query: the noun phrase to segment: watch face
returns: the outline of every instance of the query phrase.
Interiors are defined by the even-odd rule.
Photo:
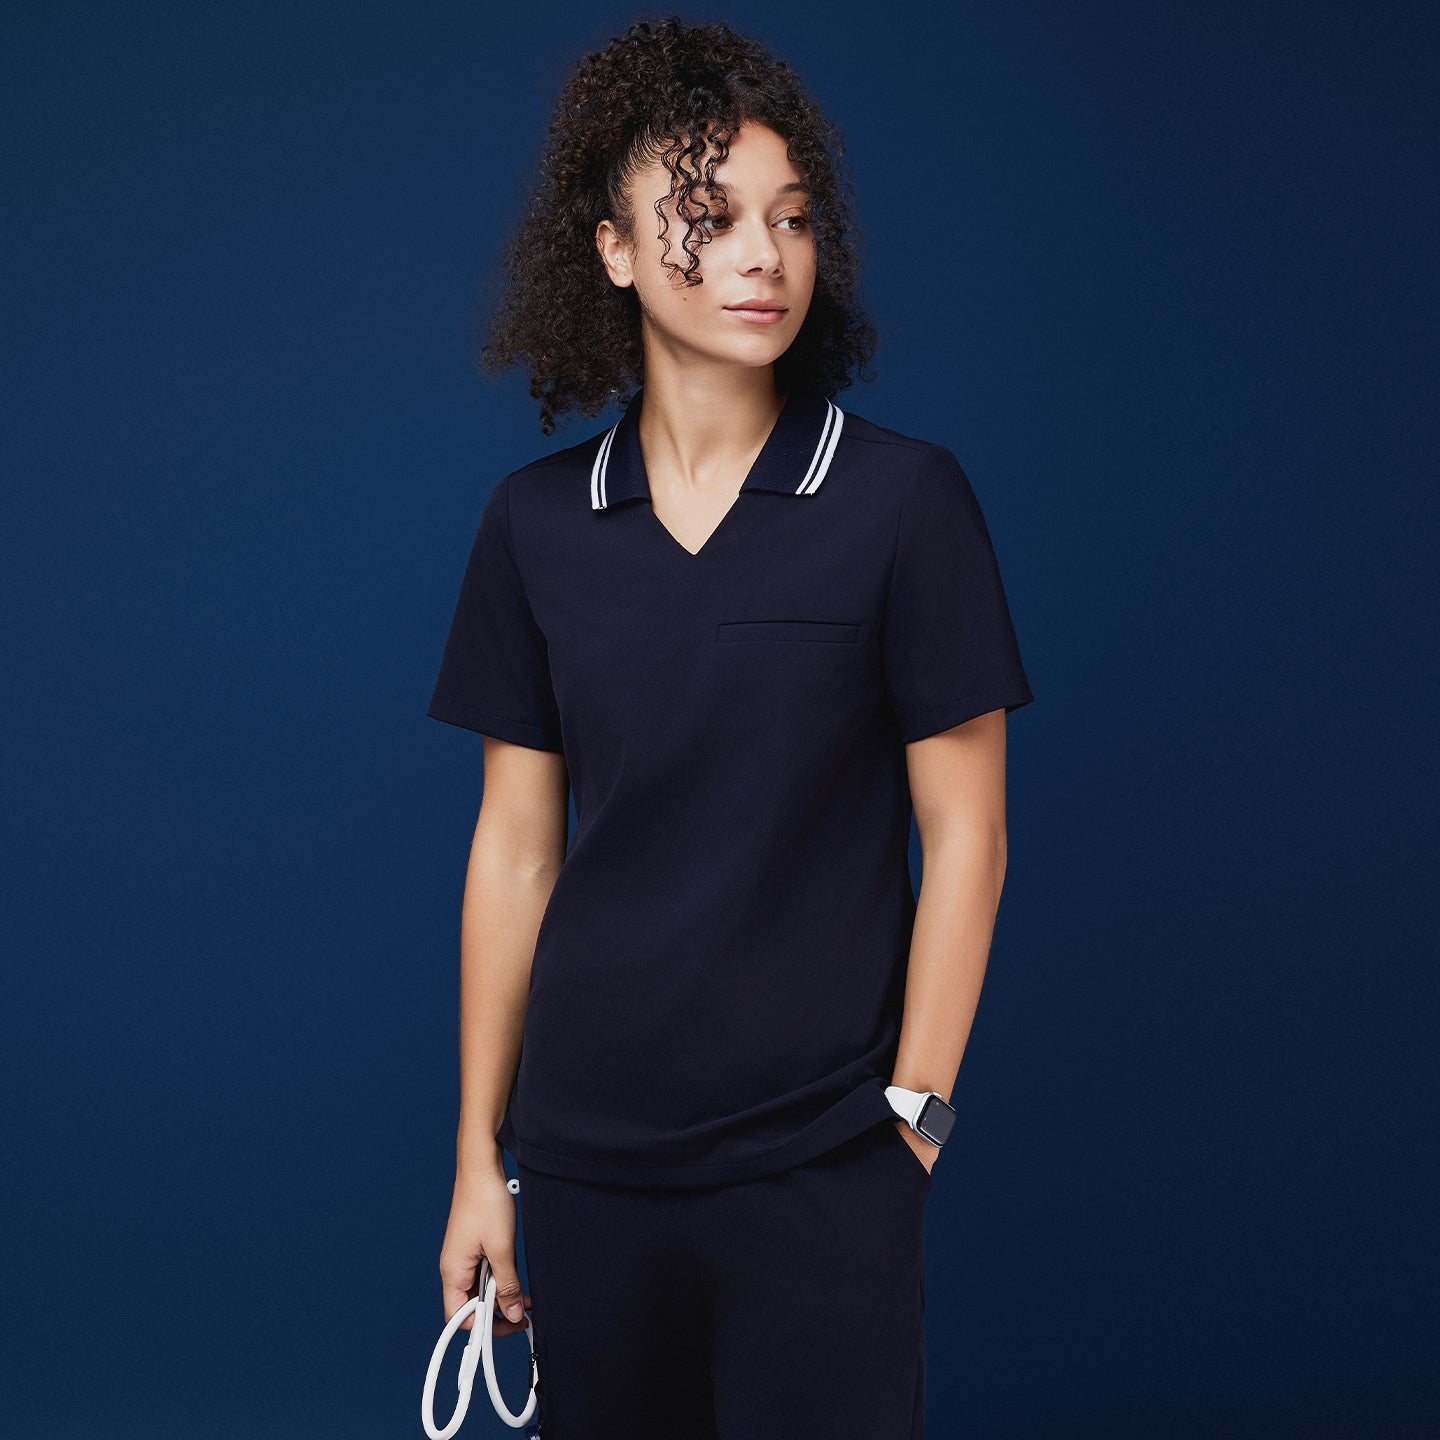
[[[943,1145],[952,1132],[957,1116],[955,1110],[938,1096],[932,1095],[926,1100],[918,1118],[916,1128],[923,1136],[937,1145]]]

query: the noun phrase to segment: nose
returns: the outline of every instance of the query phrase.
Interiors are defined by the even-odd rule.
[[[747,274],[760,270],[774,273],[780,270],[780,252],[768,226],[762,222],[757,222],[752,231],[753,238],[747,238],[740,270]]]

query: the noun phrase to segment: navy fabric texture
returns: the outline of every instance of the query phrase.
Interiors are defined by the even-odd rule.
[[[497,1139],[528,1167],[575,1179],[628,1185],[717,1185],[790,1169],[894,1114],[884,1096],[898,1046],[915,897],[907,861],[911,814],[904,745],[995,709],[1013,710],[1032,701],[990,536],[969,479],[952,451],[844,412],[815,388],[793,389],[731,508],[696,554],[679,544],[654,513],[638,437],[643,389],[613,427],[505,475],[484,507],[428,712],[437,719],[565,756],[578,820],[537,936],[519,1071]]]
[[[738,1440],[784,1435],[789,1440],[924,1440],[925,1340],[924,1216],[932,1177],[898,1130],[893,1115],[826,1153],[789,1170],[726,1186],[640,1189],[570,1180],[518,1165],[518,1203],[538,1369],[540,1427],[545,1440]]]

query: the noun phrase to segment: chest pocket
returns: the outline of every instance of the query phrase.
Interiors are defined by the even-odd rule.
[[[768,642],[777,641],[833,643],[855,643],[861,628],[859,624],[833,621],[805,620],[749,620],[716,623],[715,638],[717,642]]]

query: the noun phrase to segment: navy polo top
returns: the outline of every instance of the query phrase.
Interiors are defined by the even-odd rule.
[[[986,524],[966,474],[951,451],[842,411],[817,388],[795,386],[730,509],[697,554],[681,545],[655,516],[637,431],[644,390],[631,397],[617,425],[505,475],[483,507],[428,712],[437,719],[566,757],[578,822],[537,933],[518,1072],[497,1140],[528,1167],[571,1178],[621,1184],[694,1186],[740,1181],[801,1163],[894,1115],[884,1095],[897,1053],[915,900],[907,858],[911,813],[904,745],[995,709],[1014,710],[1032,699]]]

